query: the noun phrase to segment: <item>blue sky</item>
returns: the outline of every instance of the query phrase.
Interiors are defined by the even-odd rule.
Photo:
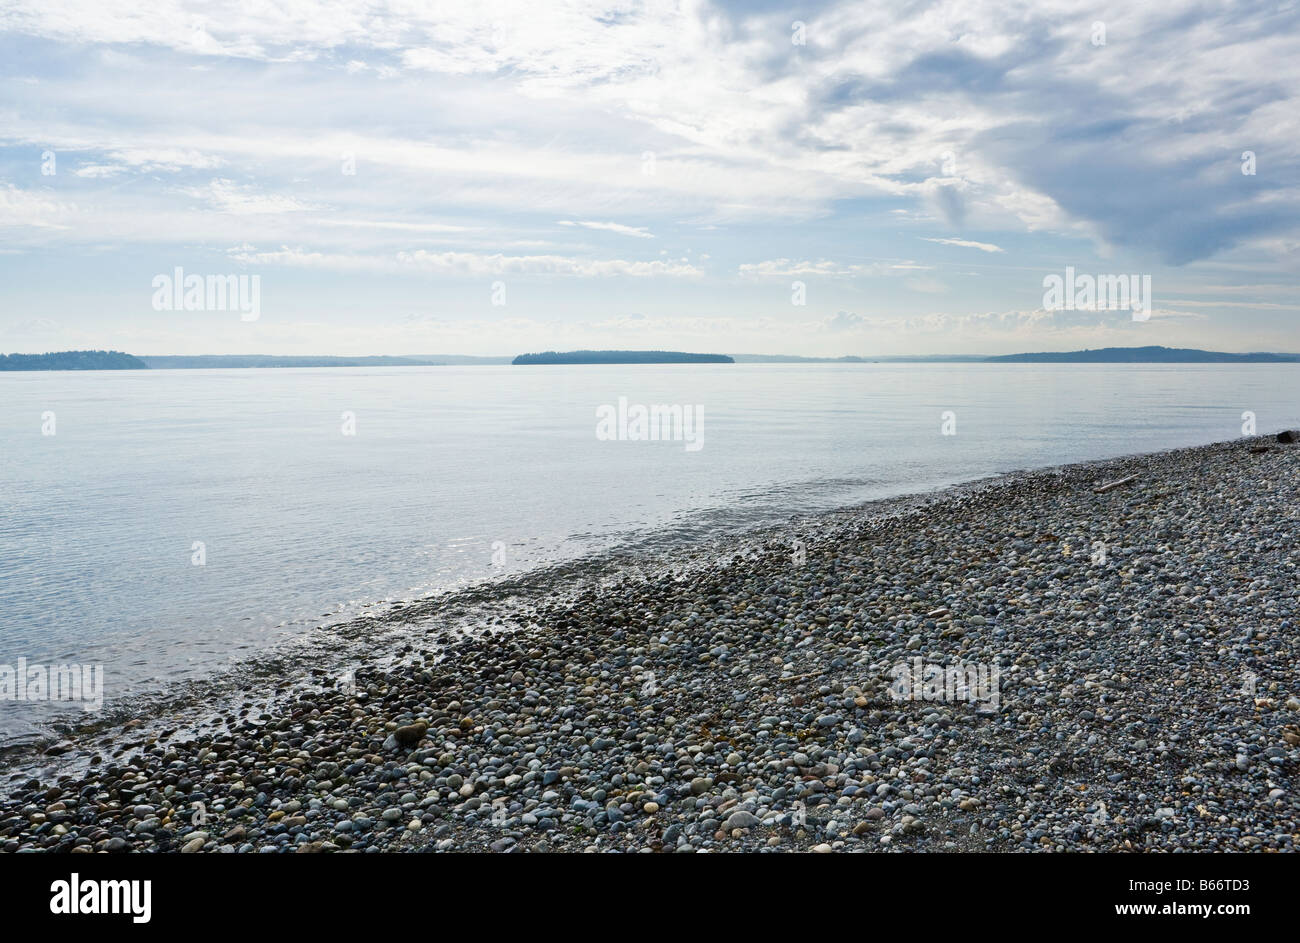
[[[435,3],[5,2],[0,2],[0,353],[93,347],[144,353],[507,354],[551,348],[614,347],[819,355],[990,352],[1149,344],[1234,350],[1300,350],[1300,7],[1295,3],[990,3]],[[1043,311],[1043,279],[1070,266],[1085,274],[1150,274],[1155,311],[1143,322],[1124,311]],[[261,316],[248,322],[232,311],[154,311],[152,279],[179,266],[190,274],[259,276]]]

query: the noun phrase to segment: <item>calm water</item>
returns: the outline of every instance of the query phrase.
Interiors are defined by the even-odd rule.
[[[294,369],[0,374],[0,662],[104,664],[109,698],[197,675],[375,602],[407,598],[616,546],[645,550],[786,519],[791,515],[926,489],[999,472],[1227,439],[1240,435],[1243,410],[1256,412],[1260,432],[1300,426],[1300,365],[949,365],[912,364]],[[624,396],[634,403],[701,404],[704,448],[690,452],[679,442],[597,440],[596,408]],[[31,705],[0,701],[0,740],[29,728]],[[956,412],[956,436],[940,435],[944,410]],[[55,413],[56,435],[42,435],[42,413]],[[343,434],[343,412],[355,414],[355,435]],[[205,564],[194,565],[196,540],[204,544]]]

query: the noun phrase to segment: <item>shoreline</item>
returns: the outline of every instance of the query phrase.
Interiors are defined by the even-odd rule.
[[[630,564],[642,576],[616,580],[617,556],[573,562],[394,607],[380,616],[329,626],[361,660],[353,680],[302,664],[260,699],[248,689],[217,725],[203,725],[203,686],[196,687],[187,732],[167,718],[115,734],[108,719],[79,735],[103,739],[78,773],[75,745],[26,783],[9,778],[0,807],[0,846],[6,850],[605,850],[1199,850],[1296,849],[1300,804],[1288,783],[1300,758],[1297,597],[1286,546],[1296,521],[1296,446],[1259,438],[998,475],[928,493],[875,501]],[[894,698],[890,672],[914,660],[997,669],[999,703]],[[1139,480],[1100,495],[1093,488],[1130,474]],[[1199,464],[1191,491],[1180,473]],[[1236,514],[1210,508],[1216,496]]]
[[[274,686],[270,700],[292,687],[318,687],[313,679],[339,674],[349,665],[368,662],[372,668],[390,659],[375,652],[376,642],[399,649],[413,641],[438,644],[498,621],[502,608],[547,596],[575,595],[595,587],[610,588],[624,578],[646,578],[647,573],[699,566],[699,561],[746,553],[749,548],[831,520],[901,514],[958,491],[1030,471],[1015,470],[926,485],[923,490],[793,514],[781,524],[766,522],[737,529],[724,529],[714,536],[685,538],[668,546],[648,547],[635,533],[617,545],[569,559],[556,560],[486,580],[445,588],[426,595],[367,602],[348,616],[276,642],[227,665],[215,666],[205,675],[168,681],[161,688],[111,698],[89,719],[75,707],[43,717],[38,731],[0,742],[0,779],[23,775],[60,774],[80,742],[108,733],[111,747],[126,739],[125,730],[174,730],[200,726],[186,722],[198,705],[215,701],[223,706],[209,710],[219,716],[235,701]],[[425,624],[441,617],[454,624],[441,630]],[[86,751],[78,768],[95,754]],[[41,760],[47,752],[60,760]]]

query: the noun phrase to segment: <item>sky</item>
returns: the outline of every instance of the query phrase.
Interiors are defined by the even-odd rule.
[[[360,2],[190,2],[186,0],[0,0],[0,353],[99,348],[143,354],[508,354],[549,349],[622,348],[831,356],[1009,352],[1155,344],[1237,351],[1300,349],[1300,6],[1293,2],[841,2]],[[1123,310],[1046,310],[1044,281],[1069,269],[1086,276],[1151,276],[1150,317]],[[257,308],[202,297],[192,310],[168,310],[158,286],[181,275],[239,279]]]

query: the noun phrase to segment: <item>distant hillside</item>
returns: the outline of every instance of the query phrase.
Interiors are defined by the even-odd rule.
[[[419,356],[364,356],[358,357],[247,355],[160,355],[142,357],[143,362],[150,368],[161,369],[261,368],[395,366],[415,366],[442,365],[442,361]]]
[[[119,351],[84,350],[56,352],[41,354],[22,354],[0,355],[0,371],[79,370],[103,370],[148,369],[147,364],[136,357]]]
[[[699,354],[665,351],[626,351],[608,350],[602,351],[580,350],[567,352],[549,352],[518,355],[512,362],[516,365],[569,364],[620,364],[735,363],[730,356],[718,354]]]
[[[985,358],[985,362],[1060,363],[1274,363],[1300,361],[1299,354],[1255,353],[1238,354],[1191,349],[1179,349],[1160,346],[1146,346],[1131,348],[1111,348],[1066,352],[1023,353]]]

